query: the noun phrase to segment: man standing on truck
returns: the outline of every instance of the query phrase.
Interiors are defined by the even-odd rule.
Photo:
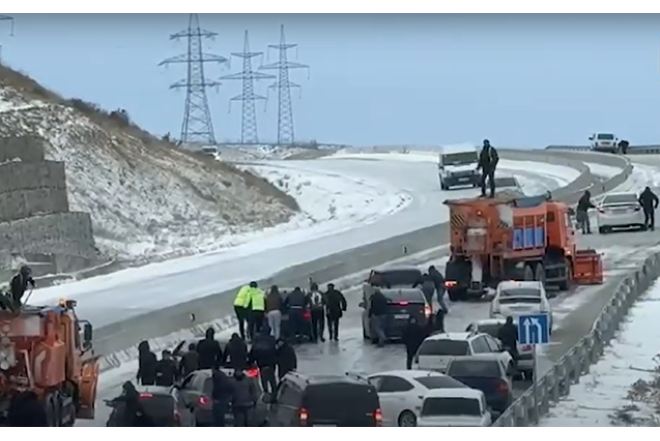
[[[589,190],[586,190],[583,195],[579,200],[577,206],[576,215],[576,219],[580,227],[583,234],[591,234],[590,224],[590,220],[588,214],[588,210],[595,208],[590,199],[591,195]]]
[[[496,149],[490,145],[489,139],[483,140],[483,147],[480,153],[477,170],[482,170],[481,187],[481,196],[486,198],[486,178],[489,182],[490,192],[490,198],[494,198],[495,194],[495,173],[497,165],[499,161],[499,157]]]
[[[641,194],[640,194],[638,202],[642,207],[644,213],[645,219],[645,227],[651,229],[649,230],[654,231],[654,212],[658,207],[660,201],[657,195],[647,186]]]
[[[22,299],[30,284],[34,289],[35,283],[31,276],[32,270],[26,265],[22,265],[16,275],[11,279],[10,286],[11,295],[14,309],[19,309],[22,305]]]

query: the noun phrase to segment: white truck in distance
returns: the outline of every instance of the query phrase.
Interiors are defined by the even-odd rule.
[[[479,150],[475,144],[466,143],[466,144],[449,145],[441,147],[438,159],[438,172],[440,184],[442,190],[448,190],[456,186],[463,186],[470,185],[476,188],[479,184],[481,179],[481,174],[477,169],[478,164]]]
[[[614,134],[608,133],[596,133],[589,137],[590,143],[590,149],[599,152],[618,153],[618,138]]]

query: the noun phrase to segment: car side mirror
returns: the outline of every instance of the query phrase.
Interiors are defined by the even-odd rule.
[[[591,136],[590,135],[589,140],[593,141],[595,139],[593,138],[595,137]]]
[[[366,305],[364,301],[361,301],[358,306],[361,308],[366,308]]]
[[[88,322],[83,324],[83,338],[84,342],[91,342],[93,338],[93,329],[92,324]]]

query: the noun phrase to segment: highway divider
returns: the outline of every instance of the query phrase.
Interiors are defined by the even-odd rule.
[[[627,154],[660,154],[660,145],[630,145],[627,150]],[[565,151],[591,151],[591,147],[587,146],[563,145],[550,145],[545,148],[546,150]]]
[[[614,337],[621,323],[637,299],[644,293],[660,275],[660,253],[656,253],[646,259],[642,267],[626,277],[616,285],[609,301],[598,316],[589,334],[580,339],[550,370],[547,374],[535,380],[537,392],[536,398],[531,387],[494,422],[494,427],[520,427],[537,425],[543,415],[548,413],[552,404],[569,395],[572,385],[579,383],[580,377],[588,373],[591,365],[596,363],[603,355],[605,348]]]
[[[142,340],[151,340],[155,345],[154,350],[168,347],[169,343],[158,338],[187,329],[198,329],[200,335],[206,324],[213,324],[218,322],[231,323],[234,296],[239,286],[230,290],[155,311],[95,329],[94,352],[105,355],[101,362],[103,370],[118,367],[122,360],[136,356],[135,344]],[[262,287],[274,284],[286,287],[307,286],[310,277],[320,283],[338,279],[414,254],[420,254],[432,249],[441,249],[448,241],[450,232],[446,222],[317,259],[313,261],[291,267],[259,282]],[[585,189],[589,188],[594,196],[611,190],[625,181],[633,169],[627,159],[611,155],[595,155],[590,153],[564,152],[560,154],[544,151],[527,151],[499,149],[501,157],[509,160],[545,162],[580,169],[581,175],[567,186],[553,192],[555,199],[572,204],[576,202]],[[622,172],[605,182],[597,182],[582,162],[595,162],[622,168]],[[115,354],[124,352],[120,358]],[[361,280],[353,280],[356,285]]]

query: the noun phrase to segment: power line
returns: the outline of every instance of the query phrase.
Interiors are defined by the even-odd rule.
[[[243,52],[236,52],[231,55],[242,58],[243,62],[242,72],[228,75],[219,78],[225,80],[242,80],[242,93],[232,98],[231,101],[242,101],[242,107],[241,144],[258,144],[258,134],[257,121],[255,107],[255,102],[261,100],[265,100],[266,97],[254,93],[254,82],[259,80],[277,78],[273,75],[252,71],[252,59],[256,57],[261,57],[263,52],[250,52],[249,37],[247,29],[244,34],[244,43]]]
[[[186,95],[184,115],[181,131],[181,143],[193,143],[209,145],[215,145],[216,141],[206,91],[210,87],[219,87],[222,83],[214,81],[206,81],[204,71],[204,63],[216,63],[223,64],[228,63],[228,58],[203,52],[202,47],[202,38],[213,38],[219,34],[200,28],[198,14],[190,14],[188,28],[170,36],[170,40],[179,40],[183,38],[187,38],[188,48],[187,53],[163,60],[159,66],[177,63],[187,63],[187,77],[171,85],[170,89],[186,88]]]
[[[279,61],[275,63],[267,65],[261,67],[261,69],[277,69],[280,73],[277,81],[268,87],[271,89],[278,89],[278,130],[277,141],[279,145],[290,145],[294,144],[294,130],[293,113],[290,89],[302,87],[298,84],[294,83],[289,80],[289,69],[308,68],[310,66],[302,64],[288,61],[287,51],[292,48],[297,47],[297,44],[286,43],[284,29],[284,25],[280,26],[280,43],[275,45],[270,45],[267,47],[279,50]]]

